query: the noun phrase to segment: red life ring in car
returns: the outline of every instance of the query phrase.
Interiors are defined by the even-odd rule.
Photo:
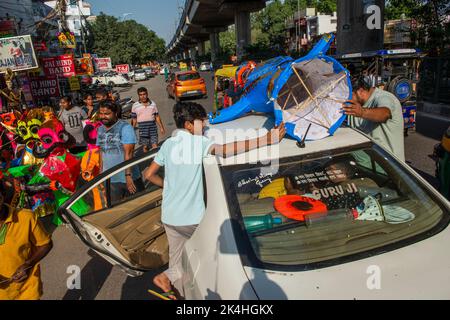
[[[322,201],[316,200],[312,198],[294,195],[287,195],[276,199],[274,202],[274,209],[284,216],[290,219],[300,221],[305,221],[305,216],[313,214],[327,213],[327,207]]]

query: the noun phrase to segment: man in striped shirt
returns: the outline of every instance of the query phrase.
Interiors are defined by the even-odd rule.
[[[158,130],[157,125],[159,126],[161,135],[165,135],[165,127],[159,115],[155,102],[149,99],[147,88],[142,87],[137,90],[139,97],[139,102],[137,102],[133,105],[131,114],[132,118],[132,126],[134,127],[138,126],[139,134],[139,143],[144,147],[144,152],[148,152],[151,149],[157,148],[158,144]]]

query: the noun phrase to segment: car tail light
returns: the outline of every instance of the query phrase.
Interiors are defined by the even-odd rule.
[[[200,79],[200,84],[204,84],[205,83],[204,79]]]
[[[177,87],[181,87],[184,85],[180,82],[176,82],[175,86],[176,85]]]

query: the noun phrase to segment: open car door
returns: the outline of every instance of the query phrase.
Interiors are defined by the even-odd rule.
[[[86,245],[114,265],[118,265],[127,273],[132,276],[137,276],[148,270],[158,268],[168,263],[168,244],[161,218],[162,189],[148,182],[144,182],[143,173],[153,160],[157,152],[154,151],[123,163],[105,172],[83,186],[60,208],[59,213],[63,219]],[[131,170],[137,191],[134,195],[127,192],[126,184],[123,184],[126,170]]]

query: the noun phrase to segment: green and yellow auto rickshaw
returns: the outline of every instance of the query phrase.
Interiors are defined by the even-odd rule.
[[[214,73],[214,79],[214,111],[216,111],[228,107],[231,103],[226,93],[230,86],[234,85],[236,78],[236,73],[239,67],[231,65],[224,65]]]

